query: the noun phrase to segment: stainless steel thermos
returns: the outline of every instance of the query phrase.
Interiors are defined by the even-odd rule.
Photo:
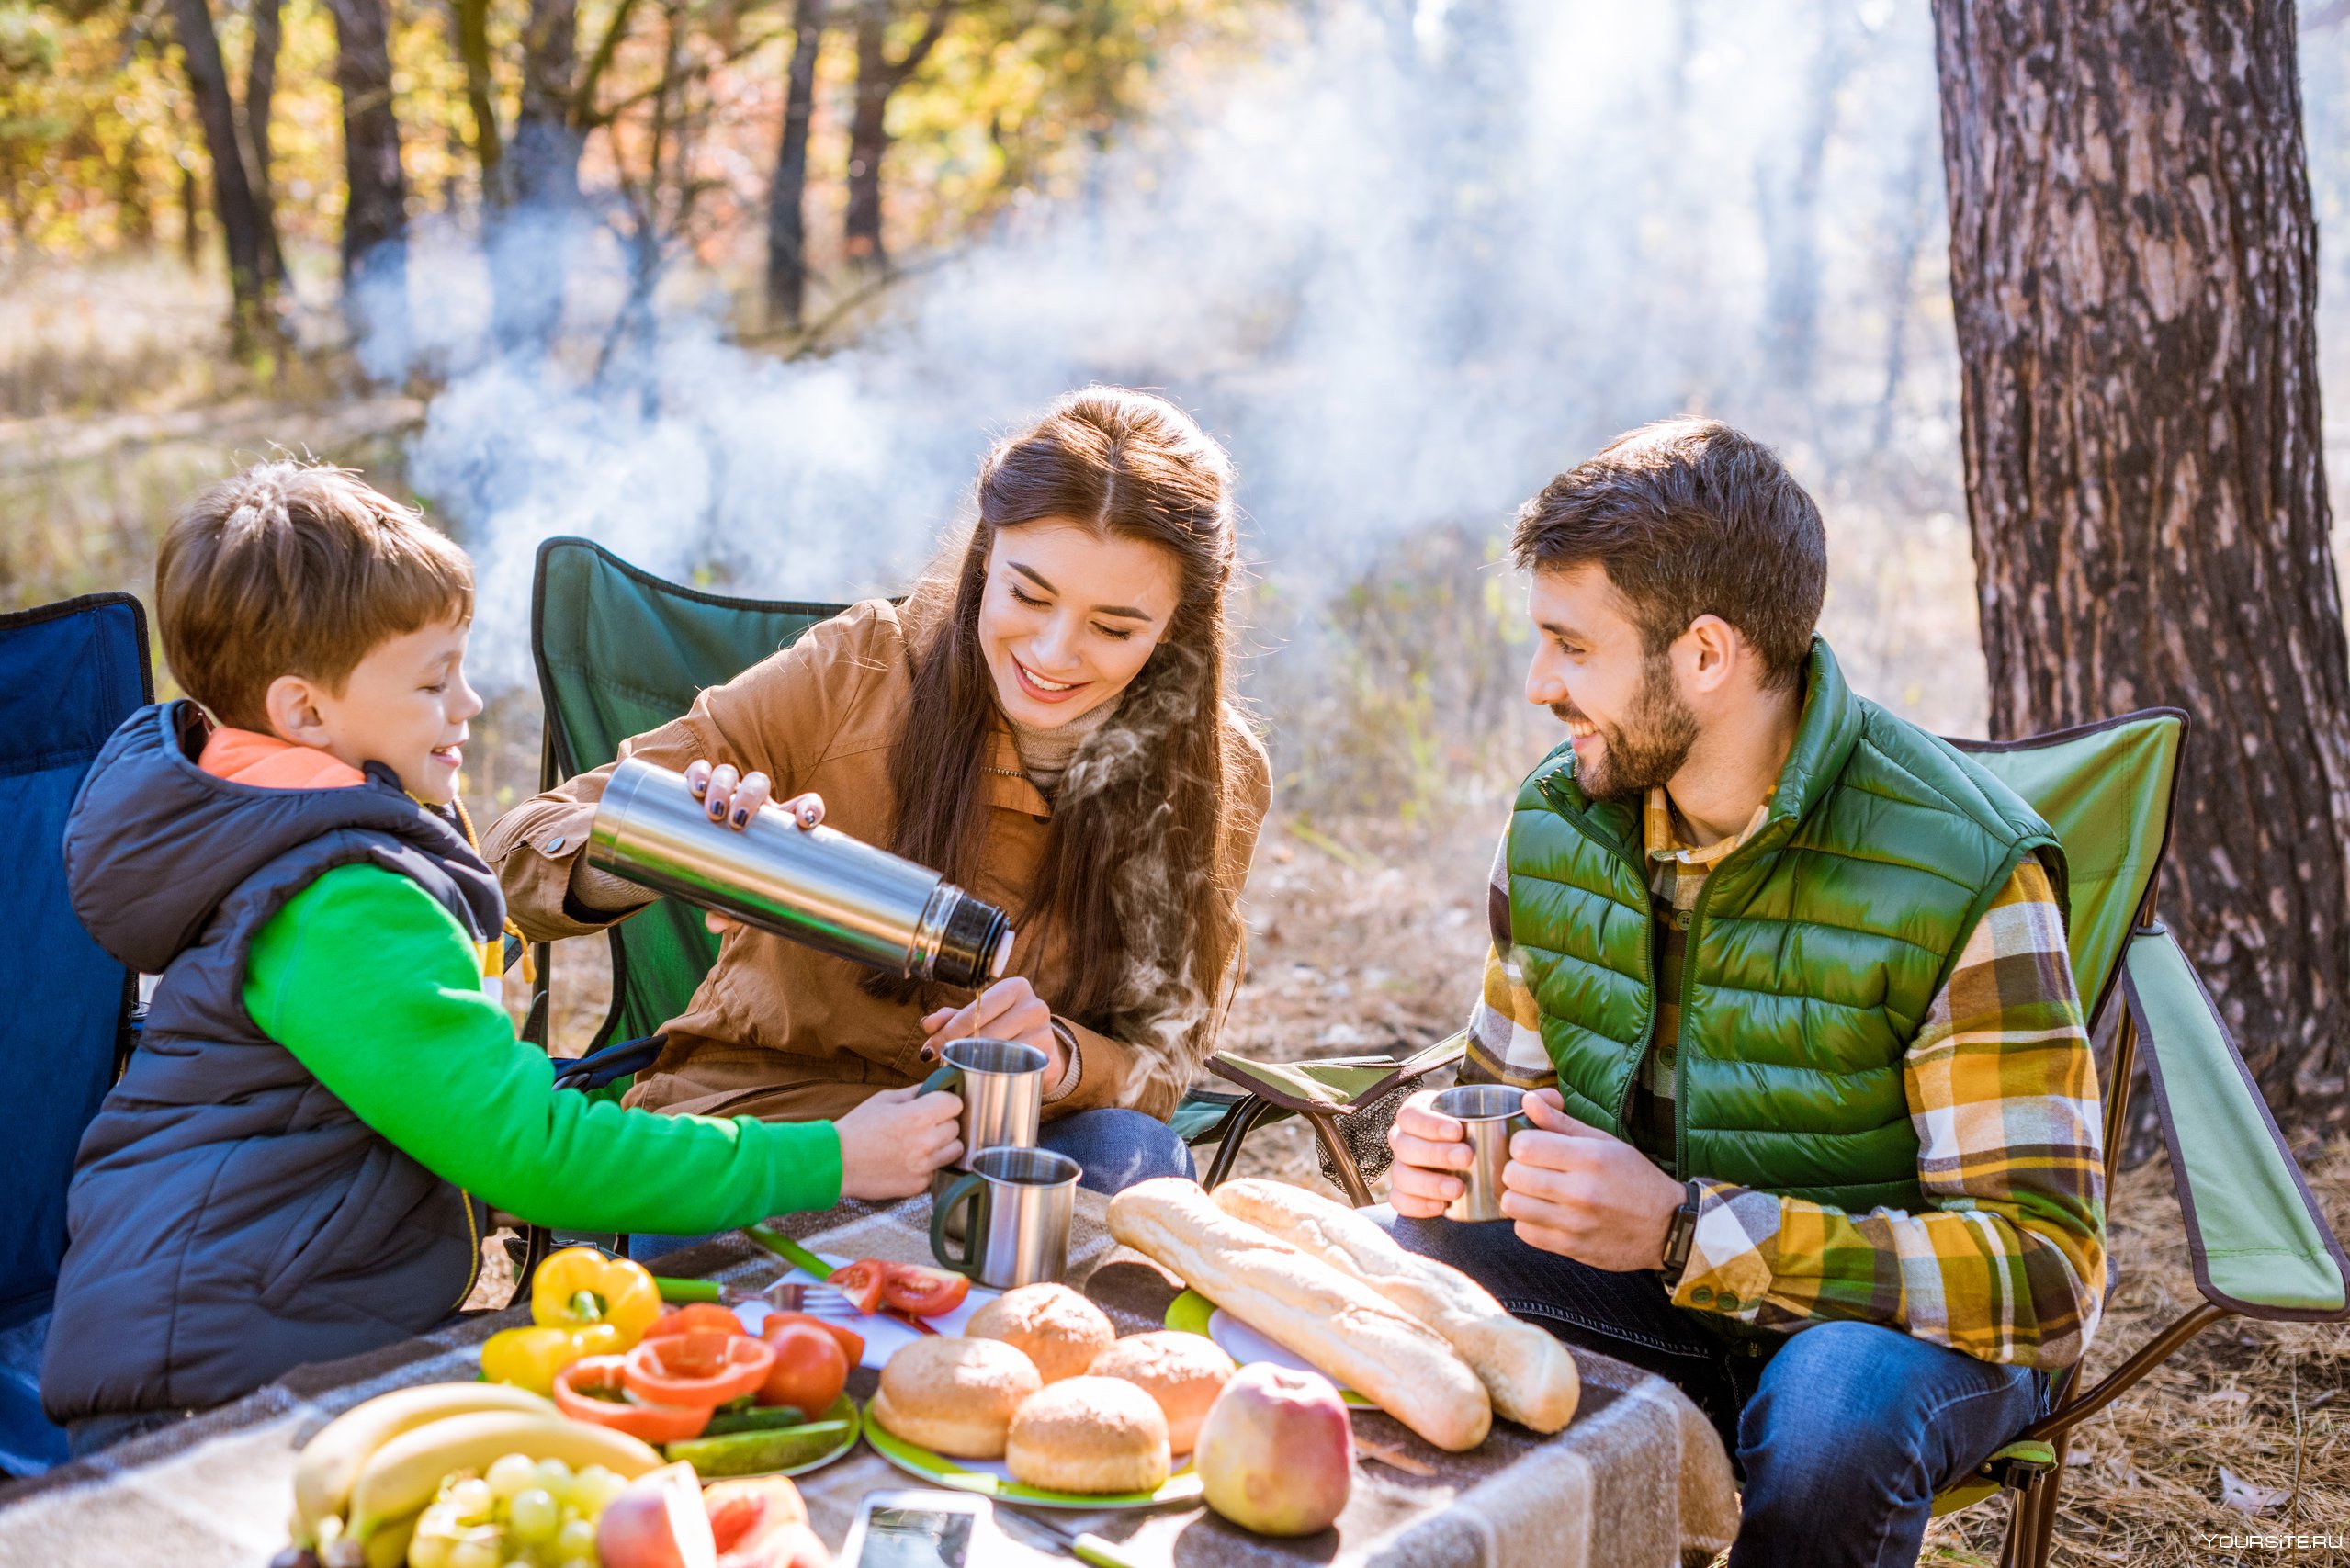
[[[616,766],[597,807],[585,853],[597,869],[825,952],[899,976],[966,987],[982,987],[1003,974],[1014,934],[1005,912],[966,894],[939,874],[829,828],[802,829],[778,809],[763,810],[740,831],[713,822],[682,774],[635,758]]]

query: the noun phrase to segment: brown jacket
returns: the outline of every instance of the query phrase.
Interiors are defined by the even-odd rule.
[[[918,1057],[924,1010],[967,1000],[970,993],[937,987],[904,1004],[876,998],[858,985],[862,968],[763,931],[739,927],[724,936],[717,959],[682,1016],[666,1025],[667,1047],[629,1094],[627,1102],[662,1111],[792,1120],[837,1118],[876,1090],[918,1081],[929,1069]],[[811,790],[824,797],[827,824],[867,842],[888,843],[896,812],[887,760],[909,701],[911,668],[905,630],[888,601],[860,603],[723,686],[704,690],[685,716],[625,743],[619,750],[678,771],[698,757],[768,773],[777,800]],[[610,768],[584,773],[503,815],[488,832],[483,852],[499,874],[513,918],[533,941],[586,934],[612,921],[566,894]],[[1045,847],[1052,807],[1022,770],[1008,728],[1000,728],[983,786],[990,810],[979,873],[967,891],[1019,917]],[[1081,1049],[1079,1083],[1045,1114],[1125,1104],[1163,1119],[1171,1113],[1196,1062],[1169,1074],[1136,1071],[1144,1049],[1070,1023]],[[1236,889],[1243,880],[1271,793],[1269,763],[1253,736],[1245,740],[1246,784],[1225,874]],[[1025,976],[1049,1005],[1068,976],[1067,942],[1053,933],[1020,929],[1006,974]]]

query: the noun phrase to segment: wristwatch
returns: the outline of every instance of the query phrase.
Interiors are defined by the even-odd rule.
[[[1662,1269],[1669,1289],[1683,1271],[1687,1264],[1701,1200],[1701,1190],[1698,1181],[1692,1179],[1687,1185],[1683,1202],[1670,1216],[1664,1241]]]

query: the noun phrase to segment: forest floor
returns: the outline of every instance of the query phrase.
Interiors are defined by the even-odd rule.
[[[2054,1562],[2192,1565],[2350,1562],[2350,1553],[2207,1546],[2204,1538],[2254,1533],[2350,1535],[2350,1332],[2235,1319],[2209,1330],[2081,1430],[2064,1472]],[[1221,1044],[1241,1055],[1275,1059],[1408,1051],[1459,1027],[1475,991],[1486,945],[1481,897],[1500,814],[1418,829],[1388,819],[1318,823],[1276,819],[1261,843],[1247,895],[1251,961]],[[2110,1204],[2118,1280],[2090,1356],[2090,1376],[2100,1377],[2197,1300],[2166,1161],[2160,1156],[2120,1177]],[[558,1040],[584,1041],[601,1012],[604,981],[597,944],[582,940],[558,948]],[[1929,1566],[1995,1563],[2006,1507],[1996,1500],[1934,1523],[1922,1562]],[[1238,1169],[1319,1188],[1311,1136],[1294,1120],[1253,1134]],[[2350,1234],[2350,1134],[2299,1153],[2337,1233]]]

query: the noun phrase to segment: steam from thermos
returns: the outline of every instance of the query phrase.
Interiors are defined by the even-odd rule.
[[[804,829],[779,809],[763,809],[740,831],[713,822],[684,775],[635,758],[615,767],[597,809],[585,852],[591,865],[644,886],[817,949],[904,977],[979,987],[1002,976],[1014,935],[1005,913],[947,882],[938,873],[824,826]]]

